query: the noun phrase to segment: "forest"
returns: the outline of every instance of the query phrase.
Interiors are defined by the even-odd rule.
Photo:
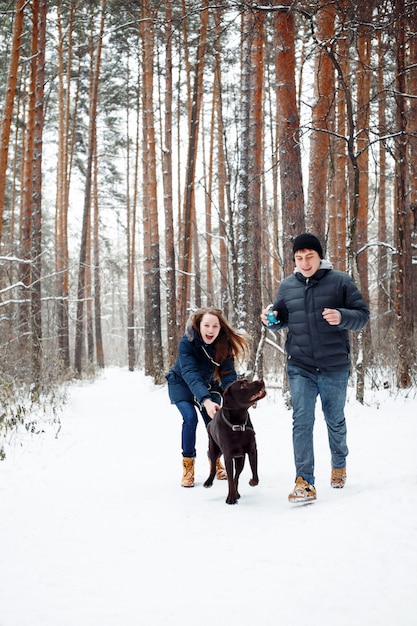
[[[192,0],[18,0],[0,2],[0,105],[2,109],[0,136],[0,426],[18,419],[18,411],[10,412],[11,399],[24,388],[33,401],[52,394],[62,381],[89,375],[111,364],[143,371],[161,385],[172,362],[190,310],[211,305],[222,308],[232,323],[252,335],[253,353],[247,374],[282,379],[284,337],[265,330],[260,323],[259,313],[273,298],[281,280],[293,271],[292,240],[306,230],[318,236],[333,267],[351,274],[371,309],[371,322],[359,336],[352,336],[357,397],[361,402],[365,385],[407,389],[416,385],[414,304],[417,292],[417,0],[266,0],[259,2]]]

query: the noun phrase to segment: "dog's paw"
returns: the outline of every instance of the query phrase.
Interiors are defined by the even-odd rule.
[[[208,479],[204,482],[203,486],[207,488],[212,487],[213,483],[213,480]]]
[[[259,483],[259,479],[251,478],[249,481],[249,485],[252,486],[257,486]]]
[[[240,499],[240,494],[237,492],[233,495],[229,493],[226,499],[226,503],[229,504],[237,504],[239,499]]]

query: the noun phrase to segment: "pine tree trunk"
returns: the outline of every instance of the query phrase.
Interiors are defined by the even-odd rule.
[[[378,324],[379,340],[378,344],[382,347],[385,343],[384,339],[387,335],[390,329],[392,320],[389,314],[390,307],[389,300],[390,285],[389,274],[388,253],[387,238],[387,225],[386,202],[387,199],[386,150],[384,143],[380,140],[379,145],[379,173],[378,196],[378,264],[377,268],[378,286]],[[378,57],[379,61],[377,73],[377,81],[379,97],[378,106],[378,120],[379,131],[382,137],[386,131],[386,101],[384,85],[384,74],[383,69],[386,50],[383,44],[381,33],[378,33]]]
[[[166,52],[165,67],[165,90],[164,137],[162,157],[163,167],[164,209],[165,225],[165,245],[166,267],[165,275],[166,287],[167,338],[167,349],[168,369],[172,366],[176,358],[178,344],[176,327],[177,327],[175,312],[177,307],[176,292],[176,263],[174,229],[173,202],[172,138],[173,116],[172,108],[173,98],[173,84],[172,35],[173,31],[172,24],[172,1],[168,0],[166,4],[166,10],[165,14],[166,22],[165,47]]]
[[[325,244],[326,238],[326,224],[327,190],[329,171],[330,145],[330,138],[329,134],[333,117],[334,81],[334,67],[325,47],[329,45],[334,34],[334,8],[326,2],[320,0],[320,8],[317,14],[317,31],[316,35],[317,47],[315,52],[314,81],[314,101],[312,109],[312,133],[310,141],[310,153],[308,198],[306,228],[313,233]]]
[[[98,188],[98,161],[97,156],[94,160],[93,175],[93,248],[92,253],[93,261],[92,265],[93,269],[92,281],[93,291],[92,305],[93,317],[93,331],[91,334],[95,339],[95,351],[97,364],[100,368],[104,368],[104,351],[102,331],[101,308],[101,274],[100,257],[99,234],[99,211]],[[97,154],[97,146],[95,151]]]
[[[81,238],[77,298],[77,313],[75,335],[75,354],[74,358],[76,373],[81,374],[83,367],[84,339],[86,324],[86,309],[85,305],[86,291],[86,267],[90,234],[89,228],[91,224],[91,203],[92,195],[93,163],[95,156],[97,124],[98,92],[100,79],[102,44],[105,19],[105,10],[106,0],[102,0],[100,29],[96,49],[90,45],[91,55],[90,102],[87,162],[84,196],[84,203]]]
[[[359,5],[358,49],[357,90],[357,106],[356,117],[357,137],[356,144],[357,160],[359,171],[358,206],[356,230],[355,234],[356,252],[362,249],[368,241],[368,210],[369,204],[368,200],[369,186],[369,135],[368,131],[370,114],[369,109],[369,103],[371,80],[370,64],[371,60],[371,39],[367,28],[371,18],[369,6],[367,3]],[[366,247],[357,257],[357,265],[362,295],[367,302],[369,298],[368,263],[368,256]]]
[[[242,103],[241,160],[239,188],[238,272],[239,277],[238,288],[238,326],[250,334],[256,347],[262,334],[258,316],[262,301],[261,278],[261,189],[263,157],[263,75],[264,27],[264,12],[254,10],[245,12],[243,16],[242,37]],[[255,354],[247,365],[249,376],[253,375],[254,360]],[[262,364],[258,367],[262,372]]]
[[[35,0],[32,6],[32,17],[33,23],[31,37],[31,51],[26,128],[24,144],[23,185],[21,200],[20,229],[20,257],[25,260],[19,264],[19,278],[22,286],[19,307],[19,340],[22,362],[24,363],[26,357],[31,354],[31,348],[29,344],[30,330],[30,286],[32,278],[31,258],[32,238],[32,226],[33,175],[36,110],[36,83],[38,40],[38,22],[39,0]]]
[[[234,258],[235,243],[233,239],[228,238],[227,216],[230,210],[231,203],[229,178],[225,150],[225,137],[223,121],[222,98],[221,99],[222,86],[221,43],[221,9],[216,9],[214,15],[216,32],[215,45],[215,65],[214,70],[215,92],[216,96],[214,100],[217,155],[216,164],[218,184],[219,239],[220,275],[220,306],[227,318],[230,313],[230,297],[233,290],[233,282],[231,272],[229,272],[229,257]]]
[[[347,126],[346,115],[346,94],[341,81],[341,75],[337,74],[335,130],[337,137],[334,141],[334,193],[335,197],[334,206],[334,215],[329,215],[329,244],[330,256],[335,268],[341,271],[346,271],[346,249],[348,208],[347,201],[348,195],[346,187],[347,171],[348,171],[346,145]],[[349,69],[347,31],[336,44],[337,55],[342,76],[347,77],[349,73]]]
[[[5,90],[5,98],[3,110],[3,115],[0,130],[0,245],[2,241],[3,215],[5,201],[6,177],[6,173],[8,162],[9,145],[17,81],[19,61],[21,48],[21,38],[23,29],[25,0],[17,0],[16,4],[11,48],[7,84]]]
[[[417,103],[415,97],[409,100],[408,119],[409,153],[410,181],[417,181]],[[417,11],[410,6],[409,30],[412,34],[409,39],[409,84],[408,93],[417,96],[417,39],[416,35],[417,29]],[[411,230],[411,238],[413,256],[412,263],[412,286],[413,302],[415,302],[417,297],[417,188],[416,184],[411,184],[410,189]],[[413,326],[415,326],[416,319],[415,306],[412,308]]]
[[[407,142],[406,130],[407,126],[406,85],[406,27],[405,20],[402,14],[402,2],[396,0],[396,6],[397,26],[395,34],[396,68],[396,124],[397,128],[396,145],[396,183],[395,187],[397,210],[396,246],[398,255],[397,261],[396,300],[397,330],[397,387],[402,388],[408,388],[411,383],[410,371],[414,358],[411,337],[413,337],[412,298],[412,291],[410,287],[412,276],[412,258],[409,252],[411,247],[411,234],[410,197],[409,193],[410,185],[408,165]]]
[[[147,373],[153,376],[156,383],[161,385],[164,375],[164,368],[162,348],[161,319],[159,232],[158,219],[157,191],[156,150],[153,92],[153,84],[154,68],[153,64],[154,52],[154,16],[151,10],[149,0],[145,0],[143,7],[142,35],[143,57],[142,67],[143,71],[143,149],[144,169],[146,173],[144,177],[144,215],[147,219],[147,229],[144,244],[144,253],[146,266],[145,311],[145,362],[147,366]]]
[[[208,0],[204,0],[200,13],[200,20],[199,39],[195,71],[190,124],[186,172],[186,180],[184,192],[184,201],[183,218],[184,230],[182,234],[180,265],[181,272],[178,281],[178,319],[185,321],[187,314],[187,309],[191,304],[190,278],[192,265],[193,233],[193,225],[195,221],[195,189],[194,189],[198,140],[199,123],[203,92],[203,75],[207,37],[208,19]]]
[[[130,192],[131,186],[131,148],[130,139],[131,135],[130,124],[130,111],[132,106],[130,96],[130,51],[128,51],[128,57],[126,67],[126,80],[125,84],[126,92],[126,187],[127,191],[126,198],[127,219],[126,238],[127,268],[127,353],[128,367],[129,371],[134,371],[135,363],[135,342],[134,321],[135,317],[134,310],[134,297],[135,289],[134,285],[135,267],[135,241],[136,219],[135,207],[132,208],[132,200]]]
[[[275,4],[283,8],[274,12],[275,62],[277,111],[279,111],[278,122],[278,141],[283,232],[282,231],[284,274],[292,273],[293,265],[292,244],[294,237],[305,230],[304,199],[301,164],[301,156],[299,136],[299,122],[296,93],[295,78],[295,39],[294,16],[291,9],[292,4],[291,0],[286,0],[282,2],[275,0]]]
[[[32,251],[31,319],[32,329],[32,366],[33,378],[37,388],[40,384],[42,376],[42,309],[41,305],[42,251],[42,164],[44,117],[45,52],[46,42],[46,29],[47,7],[46,0],[39,0],[39,4],[33,2],[33,29],[37,36],[36,73],[35,90],[35,115],[32,201],[32,239],[31,243]]]
[[[60,362],[65,369],[70,368],[69,325],[69,263],[68,240],[68,217],[69,191],[71,171],[71,162],[74,148],[71,139],[71,116],[73,127],[76,123],[77,91],[74,98],[74,107],[71,113],[71,71],[65,71],[64,44],[68,35],[66,63],[67,68],[72,68],[73,58],[72,33],[75,14],[75,9],[72,4],[68,20],[68,28],[64,33],[61,17],[61,7],[57,6],[57,27],[58,33],[57,56],[58,125],[58,149],[56,191],[55,246],[55,258],[57,302],[57,327],[59,358]],[[65,83],[65,73],[68,75]]]

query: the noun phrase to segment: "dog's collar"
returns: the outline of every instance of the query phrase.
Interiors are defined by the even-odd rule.
[[[247,430],[253,430],[252,428],[247,426],[248,419],[249,415],[247,413],[246,419],[244,424],[233,424],[227,420],[227,419],[224,414],[224,410],[221,413],[223,419],[228,426],[235,432],[244,432]]]

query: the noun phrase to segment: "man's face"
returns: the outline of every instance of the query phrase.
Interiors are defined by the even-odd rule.
[[[320,267],[321,259],[317,251],[308,249],[303,249],[297,251],[294,256],[295,262],[296,267],[304,277],[308,278],[314,275]]]

